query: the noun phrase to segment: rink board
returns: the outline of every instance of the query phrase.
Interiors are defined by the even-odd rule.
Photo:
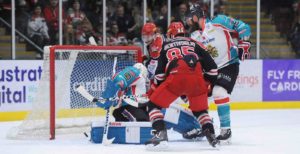
[[[240,72],[235,87],[231,96],[231,109],[236,110],[263,109],[300,109],[300,60],[247,60],[240,63]],[[38,80],[41,74],[42,65],[42,61],[20,60],[16,61],[12,60],[4,60],[0,62],[0,121],[21,120],[24,118],[31,109],[33,99],[36,93]],[[210,103],[210,107],[211,111],[216,109],[215,103]],[[67,115],[68,109],[61,111],[61,116]],[[28,72],[21,75],[15,76],[16,72]],[[81,110],[83,111],[76,110],[83,115],[89,111]],[[104,111],[99,108],[99,115],[104,115]],[[8,92],[14,97],[6,97]],[[213,100],[209,99],[210,102]]]
[[[232,102],[231,105],[231,109],[234,110],[248,110],[267,109],[300,109],[300,102]],[[28,112],[29,111],[18,111],[14,112],[0,112],[0,121],[9,121],[22,120],[27,116]],[[100,109],[97,111],[98,115],[103,116],[105,115],[105,111],[101,109]],[[209,108],[211,110],[216,110],[216,106],[214,103],[210,103]],[[82,110],[79,112],[83,113],[79,115],[83,115],[90,112],[91,111],[86,110]],[[68,111],[64,111],[60,113],[61,118],[65,116],[63,115],[67,115]],[[187,105],[183,105],[186,107],[187,107]]]

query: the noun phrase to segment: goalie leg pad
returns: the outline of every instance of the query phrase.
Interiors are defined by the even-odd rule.
[[[182,134],[187,132],[193,129],[199,129],[201,128],[200,125],[196,119],[193,115],[191,111],[179,105],[175,104],[173,104],[168,108],[163,110],[164,118],[164,120],[168,129],[173,128],[173,130],[178,132]]]
[[[113,143],[122,144],[145,144],[145,142],[152,138],[151,129],[152,131],[151,123],[149,122],[110,122],[108,132],[108,138],[115,138],[113,142]],[[90,141],[93,143],[102,143],[103,134],[104,126],[104,122],[93,122],[91,128],[91,133],[90,131],[91,136]]]

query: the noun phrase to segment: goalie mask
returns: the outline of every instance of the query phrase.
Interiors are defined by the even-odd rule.
[[[147,79],[148,73],[148,71],[146,67],[141,63],[137,63],[132,66],[136,68],[140,71],[140,72],[143,78]]]
[[[169,38],[173,38],[177,36],[178,35],[183,34],[183,36],[186,32],[184,27],[182,23],[180,22],[172,22],[168,28],[167,35]]]
[[[162,48],[163,42],[163,40],[161,36],[156,36],[153,41],[150,45],[150,56],[155,59],[156,59],[160,56],[160,52]]]
[[[156,33],[157,29],[156,25],[153,23],[147,23],[143,26],[142,31],[142,40],[148,45],[153,41]]]

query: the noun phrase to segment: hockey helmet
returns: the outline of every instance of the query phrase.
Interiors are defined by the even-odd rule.
[[[132,66],[136,68],[137,68],[140,72],[144,79],[145,78],[146,79],[148,75],[148,71],[146,67],[141,63],[137,63]]]
[[[182,23],[180,22],[173,22],[169,25],[168,29],[167,34],[169,38],[174,38],[176,35],[181,34],[185,34],[186,32],[184,27]]]
[[[150,50],[149,48],[150,52],[150,56],[155,59],[156,59],[160,56],[160,52],[162,48],[163,42],[163,40],[161,36],[156,36],[153,41],[150,45]]]
[[[147,23],[143,26],[142,31],[142,40],[148,45],[152,42],[155,36],[157,29],[156,25],[153,23]]]
[[[193,21],[196,22],[195,19],[195,17],[197,21],[201,18],[205,18],[206,16],[206,12],[204,8],[202,7],[203,6],[197,3],[194,3],[196,4],[193,4],[190,6],[190,10],[191,14],[190,15]]]

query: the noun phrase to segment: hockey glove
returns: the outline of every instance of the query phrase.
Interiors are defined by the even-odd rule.
[[[113,100],[115,101],[106,100],[104,103],[98,102],[96,102],[96,105],[99,107],[107,110],[108,109],[112,106],[116,106],[117,105],[117,101]]]
[[[147,93],[149,99],[150,97],[153,93],[157,87],[157,85],[152,83],[150,86],[150,88],[147,92]]]
[[[239,40],[238,45],[238,55],[240,60],[243,61],[245,59],[250,59],[250,55],[251,57],[250,53],[251,43],[252,42],[248,41]]]

